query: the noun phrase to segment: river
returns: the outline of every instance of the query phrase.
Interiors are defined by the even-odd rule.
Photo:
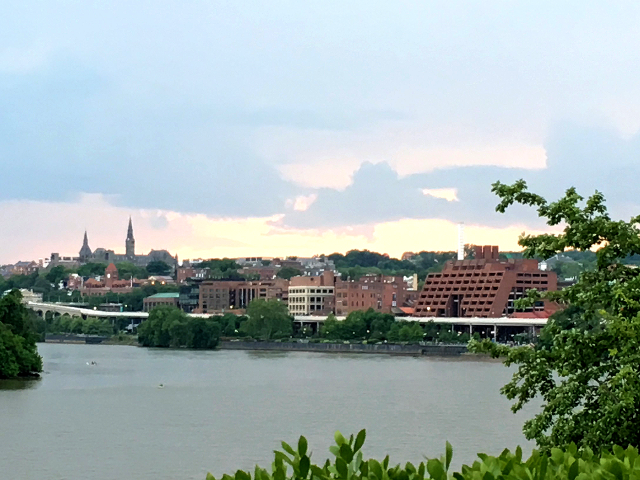
[[[509,402],[498,393],[511,374],[502,364],[472,357],[442,358],[421,358],[358,354],[331,354],[292,352],[197,351],[146,349],[126,346],[39,344],[45,372],[39,381],[0,381],[0,477],[9,480],[47,479],[84,480],[203,480],[208,470],[217,476],[257,464],[268,466],[281,439],[295,444],[300,433],[307,436],[315,461],[325,460],[336,429],[347,435],[366,427],[365,457],[391,455],[392,462],[419,461],[425,456],[440,456],[447,439],[454,446],[454,464],[471,463],[477,452],[498,454],[504,447],[532,449],[521,433],[522,422],[531,415],[532,409],[514,416],[509,409]]]

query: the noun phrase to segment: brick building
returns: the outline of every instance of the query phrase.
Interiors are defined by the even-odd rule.
[[[334,312],[335,308],[335,277],[333,271],[324,271],[320,276],[300,276],[292,277],[288,289],[288,300],[289,312],[293,315],[327,315]]]
[[[335,284],[335,313],[339,316],[344,316],[354,311],[372,309],[385,313],[393,313],[406,304],[410,295],[402,276],[365,275],[357,281],[345,280],[337,280]]]
[[[84,296],[103,296],[110,292],[115,293],[128,293],[132,291],[134,287],[134,282],[139,282],[133,279],[129,280],[120,280],[117,267],[112,263],[107,266],[102,280],[91,278],[81,283],[80,293]]]
[[[475,247],[475,258],[471,260],[459,260],[447,262],[441,273],[429,274],[417,301],[415,316],[424,317],[478,317],[493,318],[515,313],[514,302],[525,295],[528,290],[534,288],[540,291],[557,290],[557,278],[554,272],[539,270],[537,261],[533,259],[518,259],[500,260],[497,246]],[[557,309],[556,305],[539,302],[530,310],[534,312],[551,311]]]
[[[143,299],[143,311],[148,312],[159,306],[171,306],[178,307],[179,303],[179,293],[175,292],[169,293],[160,293],[147,297]]]
[[[210,274],[210,268],[202,268],[192,265],[185,261],[181,267],[177,267],[176,272],[176,282],[179,284],[183,284],[189,279],[207,279]]]
[[[288,296],[288,280],[277,278],[268,280],[252,281],[218,280],[206,280],[199,282],[198,304],[194,312],[201,313],[221,313],[229,311],[242,311],[246,309],[251,301],[255,299],[276,299],[286,303]]]

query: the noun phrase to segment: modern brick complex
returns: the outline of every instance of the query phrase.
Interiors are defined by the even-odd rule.
[[[537,261],[533,259],[500,260],[497,246],[485,246],[475,248],[475,258],[471,260],[448,261],[441,273],[429,274],[416,305],[415,316],[424,317],[478,317],[493,318],[514,314],[514,301],[525,296],[526,291],[534,288],[540,291],[557,290],[557,278],[554,272],[539,270]],[[555,305],[540,302],[530,310],[536,312],[556,309]]]

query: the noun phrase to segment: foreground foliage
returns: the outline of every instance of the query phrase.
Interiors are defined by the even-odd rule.
[[[585,480],[589,479],[608,480],[628,480],[640,478],[640,456],[635,448],[614,447],[613,454],[604,452],[598,456],[588,449],[579,450],[574,443],[564,449],[554,448],[546,455],[535,450],[528,459],[523,459],[522,450],[518,447],[514,453],[506,450],[496,457],[478,453],[478,459],[470,466],[464,464],[458,472],[449,472],[453,454],[451,445],[447,442],[444,456],[438,459],[430,459],[419,464],[392,465],[388,456],[381,461],[363,458],[362,449],[367,434],[363,430],[346,440],[338,431],[335,435],[336,445],[329,448],[334,458],[319,465],[313,464],[306,439],[301,436],[295,449],[282,441],[283,451],[276,451],[274,461],[269,469],[256,466],[253,473],[239,470],[234,475],[223,475],[222,480],[397,480],[447,480],[453,478],[457,480]],[[215,480],[212,474],[207,474],[207,480]]]
[[[539,215],[551,226],[564,225],[563,233],[521,237],[519,242],[528,257],[548,258],[567,249],[585,251],[596,249],[596,267],[581,274],[576,285],[558,292],[529,292],[528,303],[544,298],[555,301],[569,309],[552,317],[542,332],[541,339],[536,348],[509,348],[488,342],[471,344],[472,350],[488,352],[495,357],[504,357],[506,365],[518,366],[511,381],[501,390],[509,399],[516,400],[512,408],[516,412],[537,396],[543,399],[542,411],[524,425],[524,435],[546,450],[575,443],[579,448],[609,449],[616,445],[640,447],[640,269],[624,264],[623,260],[640,253],[640,232],[637,227],[640,217],[636,217],[627,222],[611,220],[607,212],[602,194],[597,192],[586,200],[570,188],[558,202],[549,203],[541,197],[528,191],[525,183],[521,180],[512,186],[496,183],[493,190],[502,199],[496,210],[502,212],[514,202],[536,207]]]
[[[12,378],[22,376],[31,376],[42,371],[42,360],[37,351],[36,342],[38,336],[33,328],[28,311],[22,303],[22,295],[15,289],[0,299],[0,378]]]

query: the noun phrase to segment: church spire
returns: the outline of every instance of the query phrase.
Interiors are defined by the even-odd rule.
[[[79,253],[80,261],[84,262],[88,261],[92,254],[92,252],[89,246],[88,241],[87,231],[85,230],[83,242],[83,244]]]
[[[126,249],[126,256],[130,258],[135,257],[135,241],[133,231],[132,220],[130,215],[129,221],[127,235],[125,243]]]

